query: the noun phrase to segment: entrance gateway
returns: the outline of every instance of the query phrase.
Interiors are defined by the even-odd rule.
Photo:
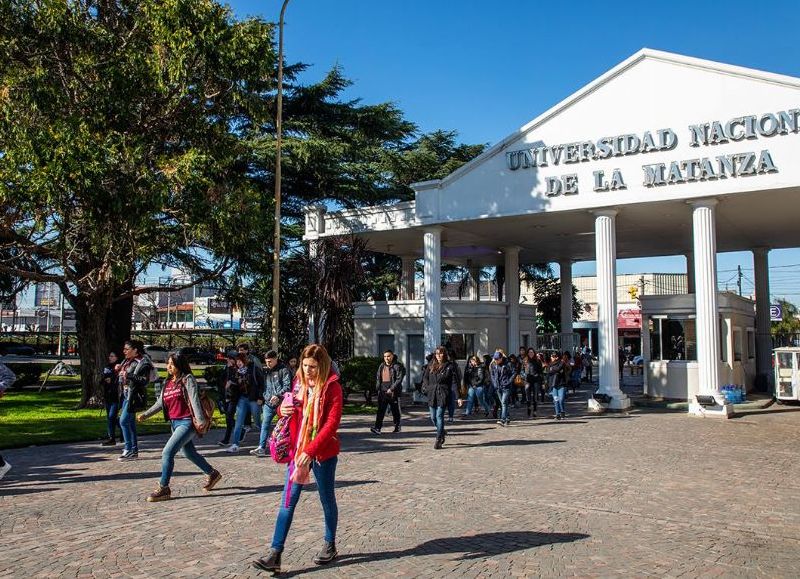
[[[756,291],[754,341],[756,374],[763,378],[770,374],[770,351],[768,250],[800,246],[800,79],[668,53],[643,49],[444,179],[413,184],[415,201],[329,213],[317,205],[306,209],[306,241],[350,233],[367,239],[370,249],[403,257],[403,301],[357,304],[363,320],[417,321],[423,327],[425,352],[431,352],[441,339],[443,324],[447,333],[472,326],[475,350],[485,353],[502,346],[512,353],[535,333],[529,305],[520,305],[518,276],[506,274],[505,302],[473,302],[474,312],[441,300],[440,269],[442,261],[472,267],[504,265],[506,272],[517,271],[520,263],[559,262],[564,299],[569,299],[572,262],[597,261],[599,392],[611,396],[610,409],[626,409],[631,403],[619,387],[616,279],[616,258],[686,255],[690,294],[676,297],[694,327],[693,348],[695,378],[682,387],[669,375],[665,382],[685,395],[691,413],[726,416],[732,412],[720,390],[726,376],[731,375],[720,341],[720,297],[717,291],[716,252],[753,251]],[[356,327],[357,338],[369,343],[372,354],[381,330],[375,322]],[[670,371],[670,364],[649,360],[645,350],[645,381]],[[423,296],[414,295],[414,261],[424,260]],[[744,315],[753,304],[737,303],[734,309]],[[563,319],[562,332],[572,331],[572,320]]]

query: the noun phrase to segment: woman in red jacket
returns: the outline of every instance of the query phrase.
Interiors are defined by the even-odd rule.
[[[309,472],[313,470],[324,515],[325,527],[324,545],[314,559],[315,563],[321,565],[331,562],[336,556],[335,536],[338,522],[338,509],[335,496],[335,474],[340,446],[337,434],[342,412],[343,396],[338,376],[331,371],[331,359],[324,347],[312,343],[303,350],[294,384],[294,404],[282,404],[278,410],[279,416],[291,416],[293,421],[291,433],[297,433],[294,457],[288,466],[286,481],[269,554],[253,562],[254,567],[267,571],[280,572],[281,556],[303,485],[309,482]],[[302,412],[296,411],[296,407],[302,408]]]

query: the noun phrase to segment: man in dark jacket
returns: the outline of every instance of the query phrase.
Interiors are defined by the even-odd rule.
[[[399,363],[391,350],[386,350],[383,354],[383,363],[379,365],[376,375],[376,387],[378,394],[378,409],[374,428],[369,429],[375,434],[380,434],[387,408],[391,408],[394,424],[394,432],[400,432],[401,428],[400,423],[401,415],[399,401],[402,388],[402,382],[405,376],[405,368]]]
[[[265,356],[263,401],[260,437],[258,447],[250,452],[254,455],[262,457],[268,454],[266,446],[273,419],[285,393],[291,391],[291,375],[288,367],[279,359],[276,351],[270,349]]]

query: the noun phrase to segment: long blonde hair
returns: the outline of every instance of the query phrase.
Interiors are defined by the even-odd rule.
[[[315,344],[310,344],[304,348],[301,354],[298,366],[297,375],[301,388],[300,398],[304,401],[307,388],[315,386],[321,388],[325,385],[329,376],[331,368],[331,359],[325,348],[321,345]],[[312,358],[318,363],[318,379],[317,384],[310,384],[306,375],[303,369],[303,360],[307,358]]]

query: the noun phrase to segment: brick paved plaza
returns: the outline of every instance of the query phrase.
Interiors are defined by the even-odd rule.
[[[410,409],[400,435],[370,435],[371,417],[345,417],[341,430],[344,449],[337,472],[340,513],[338,562],[324,569],[310,562],[321,542],[322,516],[314,486],[302,497],[284,556],[284,574],[351,577],[532,576],[798,576],[797,549],[800,544],[800,504],[797,441],[800,408],[773,407],[729,420],[690,418],[686,414],[636,409],[627,415],[583,416],[584,403],[574,400],[568,421],[518,419],[506,430],[487,420],[455,421],[443,451],[434,451],[432,431],[420,407]],[[202,476],[182,457],[177,460],[172,502],[149,504],[143,500],[156,484],[163,436],[143,438],[139,462],[117,463],[117,452],[86,443],[17,450],[4,453],[15,468],[0,485],[1,577],[213,577],[258,576],[249,560],[266,552],[272,531],[284,470],[269,459],[227,455],[215,443],[218,431],[202,443],[200,449],[225,476],[219,488],[208,496],[200,491]]]

